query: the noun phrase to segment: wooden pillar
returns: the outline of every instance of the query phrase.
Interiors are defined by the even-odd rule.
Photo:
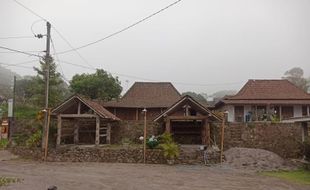
[[[74,126],[74,144],[78,144],[79,142],[79,128],[78,119],[75,119]]]
[[[279,118],[281,122],[282,120],[282,106],[280,104],[279,109]]]
[[[171,122],[169,118],[166,118],[165,128],[165,132],[170,133],[171,133],[171,123],[169,122]]]
[[[139,120],[139,111],[137,107],[136,110],[136,120]]]
[[[107,125],[107,133],[106,142],[107,144],[111,144],[111,125],[109,122]]]
[[[307,108],[307,116],[310,116],[310,105],[308,105]]]
[[[95,144],[98,145],[100,144],[100,118],[97,114],[96,116],[96,131],[95,140]]]
[[[57,136],[56,145],[59,146],[61,142],[61,131],[62,119],[60,115],[57,115]]]
[[[204,123],[205,133],[205,145],[211,146],[209,145],[211,145],[210,142],[210,125],[207,121],[206,119]]]

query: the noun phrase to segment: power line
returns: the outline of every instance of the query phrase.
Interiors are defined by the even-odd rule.
[[[69,79],[68,81],[64,74],[62,67],[60,63],[58,55],[56,53],[55,45],[53,40],[51,37],[51,42],[54,54],[55,54],[56,60],[58,63],[57,65],[59,66],[62,78],[67,82],[69,83]]]
[[[62,40],[66,42],[69,47],[73,49],[72,50],[76,52],[76,53],[82,60],[84,62],[91,67],[94,68],[81,54],[77,51],[65,37],[56,29],[54,25],[52,25],[52,27],[56,32],[62,39]]]
[[[173,6],[182,1],[183,0],[178,0],[161,9],[140,20],[122,29],[111,34],[107,36],[97,40],[93,42],[88,43],[84,45],[64,51],[57,53],[59,54],[63,54],[74,51],[84,48],[89,46],[100,42],[110,38],[123,32],[130,29],[130,28],[134,27],[139,24],[147,20],[160,13]]]
[[[13,0],[13,1],[21,6],[36,16],[47,22],[47,20],[46,19],[42,17],[38,14],[29,8],[24,5],[18,1],[17,0]]]
[[[18,66],[24,64],[31,63],[39,61],[40,60],[35,59],[35,60],[26,61],[18,63],[10,64],[5,63],[6,67],[5,65],[5,68],[13,66]]]
[[[38,53],[43,52],[45,51],[41,51],[37,50],[38,51],[24,51],[22,52],[33,53]],[[19,52],[5,51],[1,52],[0,53],[4,53],[3,54],[5,53],[7,54],[14,53],[19,53]]]
[[[28,39],[26,38],[30,39],[28,38],[34,38],[34,36],[11,36],[7,37],[0,37],[0,40],[11,39]]]
[[[0,49],[10,50],[9,51],[20,53],[23,54],[30,56],[40,57],[41,59],[42,56],[34,54],[19,50],[8,48],[9,47],[0,46]]]
[[[6,63],[0,62],[0,65],[6,65],[4,67],[6,68],[11,66],[16,67],[24,68],[29,69],[33,69],[32,67],[17,65],[11,65]]]

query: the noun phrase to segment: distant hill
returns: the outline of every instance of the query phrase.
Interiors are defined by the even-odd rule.
[[[5,97],[10,97],[12,92],[12,88],[11,88],[13,85],[14,75],[18,77],[16,78],[21,78],[20,75],[17,74],[8,69],[3,67],[0,64],[0,96]]]

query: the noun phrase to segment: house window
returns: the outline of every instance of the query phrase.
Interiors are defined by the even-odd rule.
[[[282,109],[282,118],[284,119],[288,119],[293,117],[294,115],[294,111],[293,106],[283,106]]]
[[[308,113],[307,106],[302,106],[302,116],[307,116],[308,115],[307,111]]]
[[[267,117],[266,106],[257,106],[257,117],[258,121],[263,121],[267,120]]]
[[[236,106],[234,107],[235,117],[235,121],[238,122],[243,122],[244,120],[244,106]]]

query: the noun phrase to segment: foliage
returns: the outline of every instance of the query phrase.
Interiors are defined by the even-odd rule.
[[[10,142],[6,139],[0,139],[0,149],[4,149],[7,148],[7,147],[9,143]]]
[[[172,160],[173,160],[179,156],[179,148],[177,144],[173,142],[170,143],[160,144],[160,146],[163,150],[165,158]]]
[[[194,92],[187,91],[189,92],[186,92],[182,93],[182,96],[188,95],[195,99],[196,101],[200,102],[207,103],[207,101],[205,97],[205,94],[201,94],[203,93],[199,94]]]
[[[124,144],[131,144],[132,142],[129,138],[125,137],[126,138],[122,138],[121,143]]]
[[[174,142],[171,134],[166,132],[160,136],[159,140],[160,144],[159,146],[163,149],[164,155],[167,159],[171,159],[172,160],[178,157],[179,155],[179,149],[178,145]]]
[[[26,146],[30,148],[33,147],[39,147],[41,145],[42,135],[42,130],[38,130],[30,136],[26,141]]]
[[[97,69],[96,73],[90,74],[83,74],[79,75],[79,74],[74,75],[70,83],[70,87],[72,92],[80,94],[92,99],[100,99],[108,101],[120,97],[120,92],[121,94],[122,88],[120,82],[117,77],[115,79],[112,75],[101,69]]]
[[[159,144],[159,142],[155,136],[150,137],[149,140],[148,138],[146,143],[149,148],[152,149],[156,148]]]
[[[308,80],[304,77],[304,73],[303,69],[302,69],[298,67],[295,67],[285,72],[284,75],[283,79],[287,79],[288,80],[305,91],[306,93],[308,90],[310,85],[310,81]]]
[[[49,63],[49,77],[49,107],[52,107],[56,105],[65,99],[69,92],[66,84],[62,79],[60,74],[56,70],[56,65],[52,58],[50,57],[44,57],[40,63],[40,68],[33,67],[37,73],[37,76],[31,78],[29,84],[24,86],[25,90],[24,90],[27,94],[28,98],[30,99],[32,103],[39,107],[43,107],[44,106],[45,98],[45,74],[48,67],[48,61]]]
[[[18,118],[32,119],[36,117],[37,111],[38,113],[39,108],[34,107],[29,105],[21,105],[17,104],[15,110],[15,117]]]
[[[20,182],[20,179],[16,178],[8,177],[0,177],[0,187],[3,186],[7,185],[11,183],[15,183]]]
[[[158,139],[160,144],[172,143],[173,141],[172,135],[169,133],[166,132],[164,133],[161,135],[160,135]]]
[[[263,175],[275,177],[282,178],[287,180],[296,182],[297,183],[310,185],[310,171],[302,170],[297,170],[295,171],[278,171],[266,172],[262,173]]]

